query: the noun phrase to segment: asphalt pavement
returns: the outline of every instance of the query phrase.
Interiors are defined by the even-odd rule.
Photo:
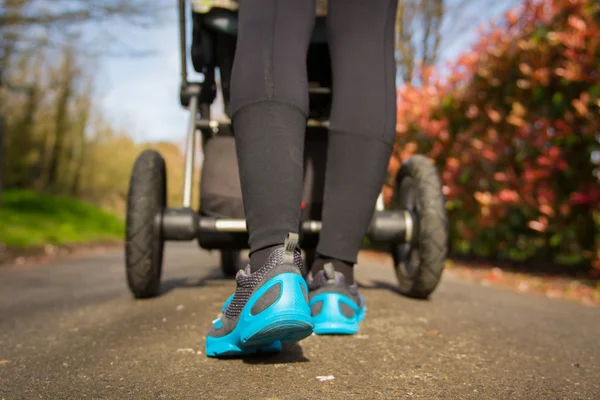
[[[0,267],[0,399],[397,399],[600,399],[600,308],[474,284],[447,276],[429,301],[408,300],[395,292],[395,280],[390,263],[363,258],[356,272],[369,308],[360,333],[352,337],[310,337],[296,345],[287,345],[281,354],[233,360],[216,360],[204,356],[204,334],[234,287],[234,281],[223,278],[218,267],[218,254],[204,252],[190,244],[169,244],[165,260],[162,296],[151,300],[135,301],[126,288],[122,251],[65,258],[44,264]]]

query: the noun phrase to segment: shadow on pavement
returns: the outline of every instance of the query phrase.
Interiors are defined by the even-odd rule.
[[[270,353],[260,354],[244,357],[242,357],[243,362],[247,364],[260,365],[286,364],[293,363],[310,362],[310,360],[304,356],[302,348],[299,343],[284,343],[282,346],[282,351],[278,353]]]
[[[304,356],[302,348],[298,343],[283,343],[281,352],[267,353],[258,353],[240,356],[223,356],[215,359],[219,361],[242,360],[245,364],[260,365],[269,365],[284,364],[310,362],[310,360]]]
[[[360,289],[366,289],[385,290],[389,291],[403,297],[404,298],[408,298],[402,294],[400,290],[396,284],[392,284],[384,281],[375,280],[373,281],[369,281],[369,284],[365,284],[361,282],[357,282]],[[428,299],[410,298],[410,299],[418,301],[428,301]]]
[[[161,291],[160,295],[162,296],[175,289],[182,288],[198,288],[215,284],[219,285],[225,283],[230,282],[235,278],[225,276],[219,267],[215,267],[210,270],[206,276],[199,278],[185,277],[173,278],[164,280],[161,284]]]
[[[195,288],[209,285],[214,283],[219,284],[234,281],[235,277],[230,277],[225,275],[219,266],[215,266],[210,269],[206,276],[198,279],[190,278],[173,278],[164,280],[161,284],[161,291],[160,295],[163,295],[177,288]],[[240,261],[240,267],[243,267],[249,263],[249,259],[242,258]]]

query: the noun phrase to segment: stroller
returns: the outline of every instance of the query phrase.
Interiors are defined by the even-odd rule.
[[[183,203],[181,208],[166,208],[166,169],[164,159],[156,150],[146,150],[138,156],[132,170],[128,196],[126,226],[126,274],[129,288],[135,298],[153,297],[160,293],[164,241],[197,241],[202,249],[220,251],[222,271],[228,276],[234,276],[240,267],[240,251],[249,248],[233,133],[228,117],[218,121],[211,118],[211,106],[217,97],[216,72],[218,68],[221,84],[220,89],[225,115],[229,116],[229,87],[236,43],[237,3],[231,0],[191,0],[192,39],[189,54],[186,36],[186,0],[179,0],[181,67],[180,103],[191,113],[186,140]],[[391,201],[386,207],[380,194],[367,236],[372,245],[391,252],[399,286],[399,292],[409,297],[426,298],[434,291],[441,277],[447,252],[448,227],[440,179],[433,163],[424,156],[415,155],[404,163],[395,177],[395,191]],[[307,58],[310,112],[306,130],[304,186],[302,206],[302,221],[299,230],[301,248],[305,251],[307,265],[314,257],[320,229],[332,81],[323,4],[321,0]],[[200,187],[200,203],[197,211],[192,208],[194,156],[198,132],[204,157]],[[203,83],[188,81],[188,56],[194,69],[204,77]]]

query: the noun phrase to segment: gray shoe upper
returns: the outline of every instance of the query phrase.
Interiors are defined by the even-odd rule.
[[[282,273],[291,272],[303,276],[304,270],[304,266],[300,251],[297,248],[297,235],[294,236],[290,235],[283,246],[277,248],[272,252],[267,261],[260,269],[252,273],[249,265],[244,269],[239,271],[236,276],[237,287],[232,300],[228,305],[224,312],[220,317],[221,325],[213,324],[209,330],[207,335],[213,337],[220,337],[229,333],[235,328],[240,314],[250,298],[261,286],[272,278]],[[252,308],[252,313],[259,312],[266,308],[275,301],[279,296],[279,292],[275,293],[268,289],[255,303]],[[305,297],[308,302],[308,294],[305,292]]]
[[[300,251],[295,250],[293,256],[293,263],[286,263],[284,259],[285,257],[285,248],[282,246],[274,250],[265,264],[258,270],[253,273],[251,273],[249,264],[245,269],[239,271],[236,276],[237,288],[233,299],[226,309],[224,314],[228,317],[234,319],[238,317],[248,300],[257,289],[265,282],[276,275],[286,272],[294,272],[302,275],[303,271],[303,263]]]

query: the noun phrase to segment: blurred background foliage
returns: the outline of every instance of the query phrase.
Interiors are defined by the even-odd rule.
[[[155,2],[114,0],[100,2],[60,0],[49,5],[45,2],[34,0],[6,0],[3,4],[0,20],[2,28],[2,62],[0,96],[0,109],[5,125],[5,151],[2,159],[4,188],[26,189],[83,199],[120,214],[124,213],[130,171],[136,157],[143,149],[151,147],[160,150],[169,165],[169,202],[175,204],[181,200],[183,154],[180,147],[176,142],[140,143],[135,141],[125,129],[116,127],[103,112],[99,102],[98,69],[94,67],[103,56],[121,52],[120,56],[144,58],[134,50],[125,53],[101,37],[83,37],[79,34],[87,25],[110,23],[120,20],[148,29],[158,22],[160,12],[166,5],[164,1]]]
[[[419,69],[420,85],[405,84],[398,92],[398,145],[390,164],[387,197],[391,195],[395,174],[401,162],[415,152],[425,153],[435,160],[441,172],[451,221],[451,246],[455,253],[481,255],[494,258],[517,260],[535,260],[568,264],[585,263],[600,268],[599,235],[600,199],[600,4],[596,0],[526,0],[521,7],[507,13],[499,23],[482,30],[478,42],[450,65],[443,77],[439,71],[426,66]]]

